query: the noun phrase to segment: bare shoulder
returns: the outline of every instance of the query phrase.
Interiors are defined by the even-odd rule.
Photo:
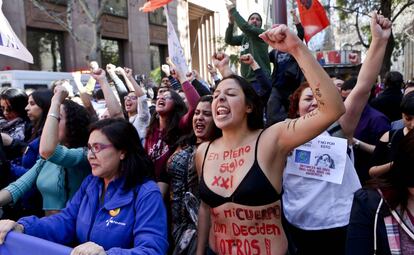
[[[200,144],[197,148],[196,154],[199,155],[205,153],[210,142],[208,141],[209,142],[204,142]]]
[[[200,144],[197,148],[195,155],[195,161],[196,167],[198,174],[200,174],[202,170],[202,162],[204,161],[204,157],[206,153],[208,147],[210,143],[210,141],[206,142],[204,142]]]
[[[287,124],[287,120],[285,121],[276,123],[264,129],[260,139],[262,143],[265,148],[269,146],[274,148],[277,144],[281,134],[282,134]]]
[[[388,131],[384,133],[380,139],[381,142],[389,142],[389,137],[390,131]]]

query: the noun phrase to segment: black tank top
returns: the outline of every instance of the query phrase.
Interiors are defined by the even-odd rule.
[[[257,148],[259,139],[263,131],[259,135],[256,142],[254,163],[232,195],[228,197],[221,196],[212,191],[206,184],[204,180],[204,164],[210,146],[212,142],[210,142],[206,150],[202,166],[202,174],[199,187],[199,194],[201,199],[212,208],[214,208],[228,202],[233,202],[241,205],[252,206],[260,206],[270,204],[281,199],[281,195],[275,189],[261,169],[257,160]]]

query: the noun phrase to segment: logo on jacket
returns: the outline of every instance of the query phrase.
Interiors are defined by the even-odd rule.
[[[110,224],[122,225],[120,226],[126,226],[126,223],[120,222],[113,220],[113,217],[109,218],[107,221],[106,219],[106,224],[107,228]]]
[[[241,50],[242,52],[248,49],[249,49],[249,42],[246,42],[245,44],[241,46]]]
[[[120,211],[120,208],[115,208],[117,209],[113,209],[109,211],[110,216],[114,217],[118,215]]]

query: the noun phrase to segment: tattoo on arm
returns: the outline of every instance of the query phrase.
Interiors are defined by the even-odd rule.
[[[302,117],[303,121],[304,120],[308,118],[310,118],[317,115],[318,113],[318,111],[316,110],[314,110],[308,113],[303,116]]]
[[[313,90],[314,92],[315,97],[318,103],[318,105],[323,106],[325,105],[324,101],[320,98],[322,98],[322,96],[321,92],[319,88],[319,84],[317,84],[315,89]]]
[[[295,130],[296,123],[298,120],[298,118],[291,120],[289,120],[287,127],[287,129],[290,129],[290,125],[292,124],[292,128],[294,132]]]
[[[315,92],[315,96],[318,98],[321,98],[322,96],[322,95],[318,86],[314,91]]]

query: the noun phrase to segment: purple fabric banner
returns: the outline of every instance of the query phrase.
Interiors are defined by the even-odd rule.
[[[42,239],[35,237],[19,233],[14,232],[10,232],[7,236],[4,244],[0,246],[0,255],[28,255],[26,254],[34,255],[43,255],[47,254],[60,255],[70,255],[72,248],[71,248],[58,244]]]

